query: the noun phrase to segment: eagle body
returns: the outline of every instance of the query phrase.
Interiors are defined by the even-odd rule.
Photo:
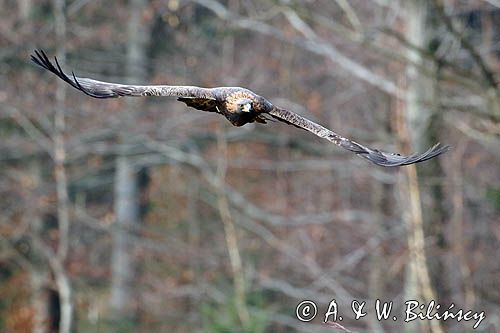
[[[257,122],[266,123],[265,113],[269,113],[274,106],[266,99],[245,88],[237,87],[217,87],[215,88],[210,88],[213,99],[200,98],[178,97],[178,100],[183,102],[189,106],[199,110],[219,113],[226,117],[234,126],[242,126],[248,123]]]
[[[258,95],[247,89],[238,87],[228,88],[216,88],[220,89],[222,97],[221,101],[222,101],[221,113],[235,126],[242,126],[248,123],[256,122],[266,123],[265,119],[263,115],[271,111],[273,107],[273,105],[263,97]],[[248,103],[249,107],[245,112],[239,105],[243,104]]]
[[[64,72],[55,58],[55,66],[43,51],[35,51],[31,58],[37,65],[53,73],[73,87],[94,98],[113,98],[129,96],[134,97],[157,96],[172,96],[183,102],[188,106],[202,111],[218,113],[224,116],[235,126],[240,126],[254,122],[264,123],[271,118],[310,132],[321,138],[325,139],[374,163],[381,166],[402,166],[425,161],[448,151],[450,147],[439,143],[435,145],[422,154],[416,153],[406,156],[395,153],[389,153],[367,147],[334,132],[296,113],[275,106],[266,99],[245,88],[237,87],[225,87],[207,88],[192,86],[154,85],[133,85],[113,83],[78,77],[73,73],[71,78]]]

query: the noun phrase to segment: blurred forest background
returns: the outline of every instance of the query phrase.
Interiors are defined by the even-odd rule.
[[[500,327],[500,2],[496,0],[108,0],[0,0],[0,332],[322,332],[343,331],[321,324],[328,304],[335,297],[344,315],[343,327],[358,332],[471,332],[474,323],[457,320],[403,323],[404,300],[438,301],[445,310],[452,301],[459,308],[487,313],[477,332],[496,332]],[[295,111],[361,143],[391,151],[422,151],[438,140],[453,147],[449,153],[420,165],[395,169],[378,167],[313,135],[281,123],[234,128],[223,117],[190,109],[171,98],[95,100],[78,92],[28,61],[35,47],[57,56],[64,68],[81,76],[118,82],[186,84],[204,86],[236,85],[250,88],[280,106]],[[305,298],[319,303],[318,317],[308,324],[295,319],[295,306]],[[375,321],[373,300],[393,301],[399,320]],[[348,313],[352,299],[367,301],[368,316],[356,322]]]

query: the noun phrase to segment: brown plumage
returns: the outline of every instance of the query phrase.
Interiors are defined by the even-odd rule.
[[[104,82],[86,78],[78,78],[72,72],[72,77],[67,76],[62,70],[56,58],[54,65],[43,51],[35,51],[31,58],[36,64],[53,73],[75,88],[94,98],[113,98],[125,96],[173,96],[187,105],[199,110],[223,114],[234,126],[240,126],[253,122],[265,123],[269,116],[280,121],[308,131],[381,166],[401,166],[421,162],[437,156],[449,150],[449,146],[437,144],[421,154],[412,154],[408,156],[392,153],[388,153],[367,147],[343,137],[332,131],[293,112],[275,106],[263,97],[258,95],[247,89],[238,87],[227,87],[205,88],[193,86],[149,85],[128,85]]]

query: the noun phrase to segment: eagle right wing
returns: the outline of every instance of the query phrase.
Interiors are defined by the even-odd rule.
[[[55,57],[55,65],[50,61],[44,51],[39,51],[35,50],[35,55],[31,55],[31,60],[41,67],[53,73],[73,87],[94,98],[114,98],[124,96],[134,96],[138,97],[147,96],[172,96],[182,98],[182,101],[189,105],[188,100],[197,98],[199,107],[203,107],[216,101],[216,96],[214,89],[191,86],[150,85],[133,85],[113,83],[99,81],[88,78],[77,78],[73,72],[72,77],[66,76]],[[202,104],[203,99],[208,104]]]
[[[358,155],[380,166],[399,166],[412,164],[425,161],[448,151],[450,147],[439,143],[435,145],[422,154],[415,153],[408,156],[404,156],[396,153],[389,153],[367,147],[342,136],[318,124],[291,111],[275,107],[269,113],[271,116],[280,121],[308,131]]]

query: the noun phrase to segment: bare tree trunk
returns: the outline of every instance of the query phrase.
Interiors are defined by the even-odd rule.
[[[110,304],[115,318],[117,319],[129,316],[133,313],[135,300],[132,283],[136,269],[131,256],[131,245],[128,240],[128,232],[130,227],[139,223],[139,200],[137,175],[130,159],[125,152],[116,158],[115,189],[115,200],[114,207],[116,219],[116,229],[113,235],[112,264],[112,280]],[[137,82],[143,80],[145,68],[145,45],[148,40],[148,29],[141,20],[143,11],[147,3],[143,0],[130,0],[130,16],[127,27],[128,37],[126,64],[128,80]],[[129,116],[131,112],[141,101],[128,100],[125,116]],[[118,142],[122,143],[126,141],[126,136],[120,135]]]
[[[244,272],[238,244],[237,230],[230,210],[228,201],[224,190],[227,167],[227,142],[224,136],[222,128],[217,131],[217,140],[219,151],[217,170],[217,203],[220,216],[223,223],[226,245],[228,251],[234,286],[234,296],[236,311],[243,328],[248,325],[250,318],[246,303],[246,293]],[[221,60],[226,71],[231,71],[234,64],[235,48],[235,37],[231,34],[224,37],[223,43]],[[239,0],[230,0],[228,4],[229,9],[237,12],[239,5]],[[233,85],[235,82],[226,82],[226,84]],[[226,75],[231,81],[231,75]]]
[[[440,75],[440,68],[437,64],[424,60],[421,55],[410,51],[409,58],[415,63],[427,67],[433,75],[428,77],[410,66],[408,70],[408,76],[410,84],[408,110],[407,114],[409,125],[411,129],[411,143],[413,148],[421,151],[433,143],[441,141],[439,135],[443,125],[442,112],[439,101],[441,92],[439,79]],[[425,211],[424,222],[424,233],[436,240],[437,251],[444,253],[448,248],[448,242],[445,235],[445,227],[449,217],[445,206],[446,202],[442,180],[444,173],[440,163],[442,159],[433,159],[418,166],[419,176],[419,186]],[[431,53],[438,43],[435,12],[432,0],[414,0],[409,3],[411,9],[408,20],[408,41],[421,49]],[[455,279],[455,274],[446,274],[447,267],[446,258],[442,256],[437,257],[433,256],[429,263],[430,277],[440,302],[449,303],[449,291],[450,279]],[[412,13],[420,13],[415,17]],[[421,103],[424,99],[428,103]],[[432,182],[426,181],[432,179]]]
[[[60,319],[58,324],[58,332],[68,333],[71,332],[72,326],[72,322],[73,306],[71,297],[72,291],[68,276],[62,263],[55,252],[40,239],[36,237],[31,237],[34,247],[37,251],[37,253],[41,253],[47,261],[54,277],[58,300],[60,305],[59,310]],[[57,326],[53,328],[57,328]]]
[[[67,190],[67,180],[65,167],[66,155],[64,144],[65,116],[64,113],[66,93],[66,84],[59,80],[56,92],[56,106],[54,124],[55,128],[54,141],[55,177],[56,179],[57,203],[57,209],[59,232],[59,241],[57,253],[60,260],[65,260],[68,251],[69,235],[68,193]],[[65,14],[64,10],[65,6],[65,0],[54,0],[55,22],[55,26],[58,43],[57,57],[61,63],[65,63],[65,53],[64,46],[66,30]]]
[[[221,219],[223,223],[227,249],[229,254],[230,261],[234,284],[234,294],[237,313],[243,327],[247,327],[250,319],[249,313],[246,304],[246,296],[244,272],[239,249],[236,227],[232,217],[224,188],[227,165],[227,143],[220,129],[218,133],[219,156],[217,169],[218,193],[218,206]]]
[[[43,262],[37,253],[33,253],[31,260],[32,264],[30,268],[31,302],[33,312],[32,329],[32,333],[44,333],[48,332],[49,317],[48,298],[48,294],[46,289],[47,283],[49,279],[47,270],[41,262]],[[39,237],[41,235],[43,224],[40,216],[36,211],[31,215],[28,210],[27,217],[29,221],[32,232],[35,237]],[[41,181],[41,173],[39,160],[35,159],[29,163],[29,172],[35,184],[33,188],[38,188]]]
[[[25,21],[29,19],[32,8],[32,0],[19,0],[17,1],[18,5],[18,14],[19,18],[23,21]]]
[[[424,224],[422,209],[422,195],[419,185],[420,179],[415,165],[411,165],[405,168],[401,183],[401,189],[405,210],[403,217],[407,226],[407,237],[409,254],[409,260],[405,290],[405,299],[415,299],[428,302],[437,298],[430,277],[425,249]],[[397,126],[400,136],[405,143],[405,149],[410,151],[410,146],[416,146],[413,148],[419,150],[426,145],[428,135],[427,130],[432,114],[432,110],[424,106],[420,100],[436,98],[428,78],[421,75],[414,64],[422,64],[424,60],[418,52],[411,50],[407,53],[411,63],[407,68],[408,85],[406,99],[405,112],[399,109]],[[427,0],[413,0],[406,3],[408,13],[406,34],[409,42],[419,48],[426,48],[428,39],[427,23],[428,25],[429,4]],[[406,332],[429,331],[436,332],[443,332],[438,321],[432,320],[427,322],[415,321],[405,326]]]
[[[33,316],[32,333],[46,333],[48,330],[48,324],[49,320],[48,315],[48,309],[47,304],[48,300],[46,291],[44,290],[45,282],[45,272],[40,269],[33,268],[30,272],[31,292],[31,301],[33,312]]]
[[[57,199],[57,210],[59,234],[59,240],[57,248],[56,258],[48,258],[56,263],[51,264],[56,282],[60,304],[60,314],[59,333],[69,333],[72,325],[73,306],[72,301],[71,288],[69,280],[64,269],[64,262],[67,256],[69,244],[69,230],[70,226],[68,208],[68,202],[67,179],[65,166],[66,158],[64,143],[65,118],[64,113],[66,90],[66,83],[59,81],[56,92],[56,106],[54,124],[54,146],[55,172]],[[64,63],[65,57],[64,45],[66,37],[65,0],[53,0],[55,20],[55,29],[58,45],[58,57],[61,63]]]
[[[383,254],[380,246],[376,246],[370,253],[370,268],[368,293],[371,300],[381,299],[385,295],[384,291],[385,287],[384,285],[383,260]],[[383,225],[383,220],[387,212],[387,193],[393,192],[385,188],[393,185],[378,184],[374,184],[375,187],[373,191],[373,210],[380,213],[374,215],[378,216],[374,218],[372,228],[373,234],[382,237],[385,229]],[[368,324],[371,332],[380,333],[384,331],[380,321],[374,316],[369,316],[370,320]]]
[[[137,223],[138,219],[137,184],[136,175],[129,160],[126,156],[119,156],[116,161],[115,182],[115,189],[114,187],[115,199],[114,208],[116,216],[116,227],[113,233],[112,267],[111,306],[116,317],[128,315],[131,309],[130,306],[133,301],[132,286],[131,284],[134,272],[132,261],[130,257],[130,245],[128,241],[128,234],[130,227]]]
[[[418,184],[418,177],[415,165],[409,165],[405,170],[402,182],[406,183],[402,187],[402,194],[406,203],[406,211],[404,215],[404,219],[407,226],[408,257],[407,277],[405,289],[405,300],[416,299],[427,303],[433,300],[437,300],[431,283],[425,251],[425,244],[423,227],[422,206]],[[428,331],[439,333],[443,332],[439,322],[435,320],[426,322],[416,321],[405,324],[405,332]]]

